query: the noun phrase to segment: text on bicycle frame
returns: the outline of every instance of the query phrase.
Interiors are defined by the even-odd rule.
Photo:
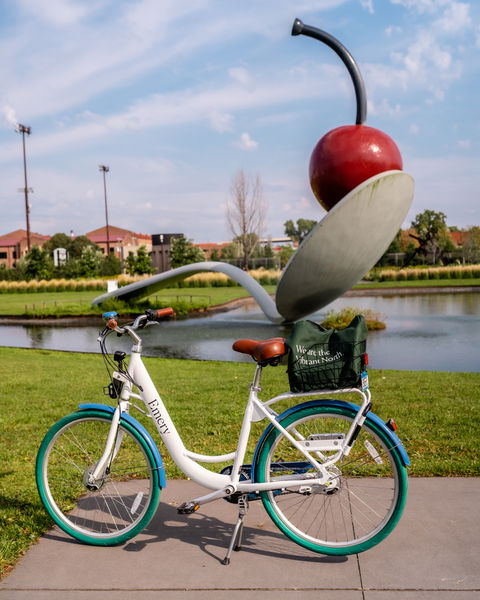
[[[154,419],[157,424],[159,430],[161,434],[169,433],[168,427],[158,407],[160,403],[155,399],[147,403],[149,407],[153,419]]]

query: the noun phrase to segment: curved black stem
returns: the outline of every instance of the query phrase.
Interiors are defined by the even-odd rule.
[[[335,51],[347,68],[352,79],[355,91],[357,104],[356,123],[358,125],[366,123],[367,107],[367,102],[364,82],[357,63],[347,49],[335,37],[324,31],[312,26],[306,25],[299,19],[295,19],[292,29],[292,36],[305,35],[323,42]]]

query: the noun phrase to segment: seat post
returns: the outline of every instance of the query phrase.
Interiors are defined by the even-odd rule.
[[[260,386],[260,382],[263,368],[260,364],[257,363],[253,381],[251,385],[251,389],[256,391],[260,391],[261,390]]]

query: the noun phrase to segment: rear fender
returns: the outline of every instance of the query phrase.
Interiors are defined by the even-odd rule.
[[[128,413],[123,412],[120,419],[126,422],[135,429],[138,434],[143,437],[153,456],[155,463],[155,467],[158,473],[160,488],[166,488],[166,476],[162,458],[158,449],[153,439],[148,431],[133,417]],[[94,410],[105,414],[109,416],[115,412],[115,407],[107,405],[97,404],[80,404],[79,406],[80,410]]]

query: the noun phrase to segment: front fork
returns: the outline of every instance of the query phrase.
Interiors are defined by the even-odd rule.
[[[93,491],[100,489],[104,482],[105,476],[109,474],[111,465],[121,445],[123,437],[123,433],[120,429],[120,420],[123,412],[128,412],[129,402],[120,400],[114,412],[108,436],[106,441],[104,453],[97,463],[85,473],[84,482],[87,488]]]

